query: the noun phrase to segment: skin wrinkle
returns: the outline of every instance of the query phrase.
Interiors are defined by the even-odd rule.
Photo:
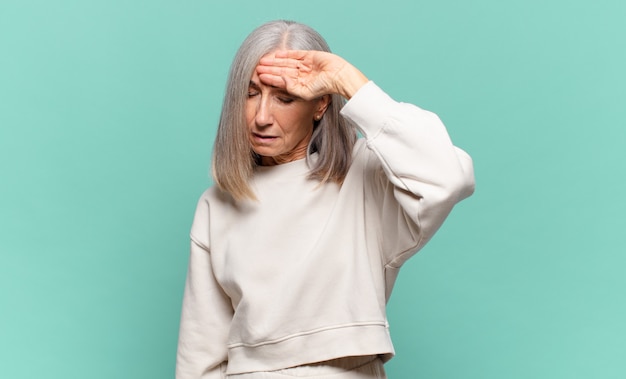
[[[265,84],[259,79],[258,74],[254,72],[250,82],[246,104],[246,120],[249,131],[250,144],[255,153],[261,156],[261,165],[273,165],[285,163],[306,157],[307,148],[313,133],[315,117],[323,113],[328,105],[330,98],[325,96],[312,100],[305,100],[297,96],[290,94],[284,89],[271,85]]]

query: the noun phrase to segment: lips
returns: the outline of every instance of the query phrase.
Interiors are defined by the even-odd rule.
[[[255,142],[260,143],[268,143],[273,141],[277,139],[278,138],[277,136],[267,135],[256,133],[252,133],[253,138]]]

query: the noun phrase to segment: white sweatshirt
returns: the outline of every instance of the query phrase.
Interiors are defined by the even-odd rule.
[[[381,354],[388,360],[394,352],[389,333],[385,307],[401,265],[431,238],[456,203],[473,193],[474,181],[471,158],[463,151],[453,146],[444,126],[436,115],[413,105],[395,102],[370,81],[342,109],[342,115],[358,126],[364,137],[358,140],[353,151],[353,163],[342,186],[307,180],[308,168],[304,159],[276,166],[258,167],[251,184],[259,200],[237,203],[214,187],[206,191],[199,201],[191,232],[191,254],[182,310],[176,372],[177,378],[223,378],[225,374],[273,370],[346,356]]]

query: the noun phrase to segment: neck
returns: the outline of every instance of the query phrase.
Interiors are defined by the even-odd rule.
[[[262,166],[272,166],[286,163],[302,159],[306,157],[308,146],[307,144],[297,147],[293,150],[288,153],[272,157],[265,156],[261,156],[261,162],[260,162]]]

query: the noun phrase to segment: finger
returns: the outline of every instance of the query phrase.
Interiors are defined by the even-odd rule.
[[[298,78],[298,69],[291,68],[285,67],[270,66],[264,65],[259,65],[256,67],[256,71],[259,75],[262,74],[268,74],[278,76]]]
[[[297,68],[303,64],[299,61],[294,59],[282,58],[264,57],[259,61],[259,65],[268,66],[286,67],[293,68]]]
[[[258,64],[255,69],[257,73],[266,73],[276,75],[289,76],[287,77],[294,78],[305,77],[311,74],[312,68],[308,66],[301,64],[296,65],[295,67],[291,66],[278,66],[272,65]]]
[[[281,76],[269,74],[259,74],[259,80],[264,84],[270,86],[279,88],[286,89],[286,83],[285,79]]]

